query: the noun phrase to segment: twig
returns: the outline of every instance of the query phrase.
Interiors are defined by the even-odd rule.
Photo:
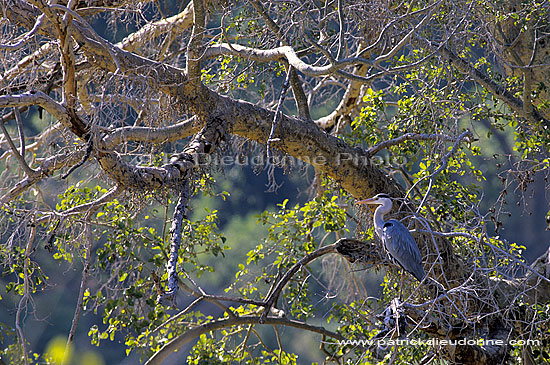
[[[20,39],[17,43],[13,44],[8,44],[4,45],[0,44],[0,48],[1,50],[5,50],[14,51],[24,46],[27,41],[31,39],[31,38],[44,24],[44,20],[45,14],[41,14],[37,19],[32,29],[28,32],[24,34],[19,37]]]
[[[373,66],[375,66],[391,58],[401,49],[408,43],[413,34],[417,32],[422,26],[424,26],[427,21],[430,20],[433,14],[436,10],[442,1],[440,1],[427,7],[423,10],[429,10],[425,17],[404,36],[395,47],[394,47],[387,53],[383,55],[378,56],[374,61]]]
[[[21,343],[22,349],[24,356],[25,365],[29,364],[28,354],[28,350],[26,345],[26,341],[21,324],[21,315],[28,302],[30,298],[30,292],[29,265],[32,248],[36,234],[36,224],[30,224],[31,230],[29,238],[26,245],[25,252],[23,270],[24,289],[24,293],[19,302],[16,314],[15,323],[16,330],[20,339]]]
[[[275,332],[277,344],[279,348],[278,361],[279,364],[282,364],[282,357],[283,349],[281,340],[277,325],[273,325],[274,330]]]
[[[239,350],[238,356],[240,356],[242,351],[248,350],[247,346],[246,344],[249,338],[254,326],[254,324],[250,324],[248,328],[247,332],[244,339],[243,338],[242,347],[240,345],[238,346]],[[248,351],[248,352],[250,356],[250,351]],[[252,359],[253,361],[251,362],[254,362],[254,360]]]
[[[84,229],[84,235],[86,240],[85,259],[77,302],[74,314],[65,349],[65,356],[64,354],[62,365],[66,364],[69,359],[68,355],[75,336],[81,314],[83,307],[83,299],[91,264],[93,245],[93,237],[91,225],[87,218]],[[88,218],[91,214],[87,214]]]
[[[4,122],[0,119],[0,128],[6,138],[6,140],[11,149],[13,154],[21,166],[25,173],[29,178],[36,176],[37,172],[31,168],[27,163],[24,158],[19,152],[5,127]],[[16,117],[18,114],[17,108],[15,108]],[[24,146],[24,141],[22,141],[22,146]],[[24,152],[24,147],[22,147],[22,151]]]
[[[157,332],[162,328],[181,317],[188,313],[189,311],[203,300],[204,300],[204,297],[198,297],[190,304],[183,310],[179,312],[175,315],[171,317],[153,330],[152,332],[151,330],[151,334],[153,334]]]
[[[218,300],[213,298],[204,292],[204,290],[194,282],[192,278],[186,273],[183,273],[186,277],[198,290],[198,291],[190,287],[180,280],[178,282],[181,288],[197,297],[201,297],[210,302],[214,304],[220,308],[225,312],[232,318],[236,316],[230,308],[222,303]]]
[[[93,201],[76,206],[61,212],[50,212],[41,217],[36,220],[37,224],[43,223],[49,219],[53,216],[61,216],[61,220],[72,215],[79,214],[85,212],[90,216],[98,210],[102,206],[111,201],[116,197],[121,194],[124,190],[123,186],[117,185],[104,194],[104,195]],[[57,225],[54,231],[54,233],[57,229]]]
[[[290,84],[290,79],[293,68],[294,67],[290,66],[289,67],[286,78],[282,86],[282,87],[279,99],[272,124],[270,134],[268,138],[266,146],[267,152],[267,158],[268,162],[272,157],[271,144],[273,142],[278,142],[280,139],[274,139],[275,132],[279,119],[280,119],[281,109],[283,103]]]
[[[453,146],[449,152],[442,157],[442,163],[439,168],[432,173],[429,177],[430,179],[428,188],[422,200],[417,209],[417,214],[421,210],[430,192],[433,185],[434,177],[447,167],[449,158],[455,153],[462,139],[472,136],[472,131],[467,130],[460,134],[457,138]]]
[[[62,179],[66,179],[70,174],[85,163],[89,158],[93,149],[93,140],[90,138],[87,144],[85,154],[81,161],[80,161],[69,169],[70,170],[61,177]]]
[[[44,249],[48,250],[49,253],[52,253],[53,249],[53,243],[57,234],[58,231],[62,224],[61,224],[64,219],[63,218],[59,218],[61,219],[58,219],[56,224],[51,233],[49,239],[48,237],[47,243],[44,247]]]
[[[20,153],[23,158],[25,157],[25,147],[26,149],[25,142],[25,138],[21,116],[21,115],[18,108],[13,108],[18,129],[20,141]]]
[[[464,232],[435,232],[424,230],[411,231],[413,232],[426,233],[430,233],[436,236],[449,237],[464,237],[469,239],[474,240],[488,246],[498,251],[503,254],[509,259],[513,261],[520,266],[531,272],[540,278],[545,281],[550,282],[549,278],[545,277],[539,273],[530,266],[521,261],[512,255],[507,251],[493,244],[486,240],[481,237],[477,237],[474,235]]]

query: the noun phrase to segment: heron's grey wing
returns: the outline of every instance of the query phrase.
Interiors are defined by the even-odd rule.
[[[426,276],[422,264],[422,257],[419,249],[414,239],[407,228],[399,221],[393,219],[384,223],[382,240],[385,247],[389,253],[406,271],[410,272],[413,276],[420,281]]]

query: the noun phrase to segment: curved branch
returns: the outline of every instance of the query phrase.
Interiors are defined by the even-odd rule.
[[[34,142],[26,147],[26,151],[31,152],[36,151],[39,147],[47,144],[59,136],[60,129],[61,127],[61,123],[57,122],[45,129],[38,135],[34,137]],[[8,149],[9,147],[7,140],[2,139],[4,140],[0,140],[0,148],[4,149]],[[12,154],[11,150],[4,152],[0,157],[0,161],[8,157]],[[4,118],[0,119],[0,123],[2,123],[3,119]]]
[[[37,172],[30,167],[25,160],[24,156],[25,154],[25,144],[22,129],[21,122],[21,118],[18,109],[14,107],[14,111],[16,118],[21,139],[21,152],[18,151],[14,143],[5,127],[4,122],[0,120],[0,127],[12,152],[18,162],[25,173],[29,177],[33,177]]]
[[[14,44],[5,44],[7,45],[0,44],[0,50],[5,50],[14,51],[24,46],[26,42],[30,40],[39,29],[44,25],[44,21],[45,15],[41,14],[37,19],[32,29],[28,32],[17,38],[20,38],[18,42]]]
[[[116,44],[116,46],[130,52],[134,52],[146,43],[167,33],[174,33],[178,34],[189,28],[193,25],[193,2],[190,2],[183,11],[173,16],[153,23],[149,23],[139,30],[129,35],[120,42]]]
[[[0,107],[4,108],[11,107],[17,107],[35,105],[40,106],[47,111],[54,117],[58,119],[64,126],[72,131],[76,135],[82,139],[88,131],[88,126],[80,119],[76,115],[71,116],[65,107],[41,91],[30,91],[22,94],[14,95],[4,95],[0,96]]]
[[[299,76],[295,69],[291,65],[287,65],[287,72],[290,72],[290,84],[292,88],[298,112],[299,118],[310,119],[309,107],[307,102],[307,98],[302,87],[301,81]],[[261,3],[257,0],[251,0],[250,3],[260,15],[269,28],[285,46],[290,46],[287,40],[283,35],[280,28],[267,13]]]
[[[324,255],[331,253],[336,253],[337,243],[331,245],[322,247],[305,256],[293,265],[285,274],[277,284],[265,302],[265,307],[263,312],[259,320],[260,323],[265,323],[267,317],[270,312],[271,308],[277,300],[281,292],[286,285],[296,273],[300,269],[308,264],[312,261]]]
[[[161,364],[164,359],[187,343],[203,334],[218,330],[224,328],[249,324],[254,325],[260,320],[260,316],[241,316],[239,317],[229,318],[217,320],[195,327],[178,336],[164,346],[147,361],[144,365],[156,365]],[[284,318],[269,317],[265,319],[264,324],[269,325],[279,325],[292,327],[316,333],[340,340],[346,340],[344,337],[336,333],[317,326],[311,325],[301,322]]]
[[[154,144],[158,144],[167,142],[171,142],[191,136],[194,133],[198,132],[200,127],[197,122],[197,118],[193,117],[176,124],[165,127],[151,127],[129,126],[116,129],[114,131],[103,138],[103,144],[105,149],[112,149],[126,141],[145,142]]]
[[[332,64],[324,66],[315,66],[308,64],[301,60],[292,47],[288,46],[283,46],[267,50],[263,50],[244,46],[236,44],[232,44],[222,43],[222,44],[211,46],[205,50],[205,57],[211,58],[223,55],[230,55],[237,56],[259,62],[278,61],[284,59],[299,72],[311,76],[322,76],[330,74],[348,66],[352,66],[358,64],[363,64],[370,65],[372,62],[360,57],[355,57],[347,58],[337,61]]]
[[[19,182],[8,192],[4,196],[0,197],[0,204],[4,204],[10,201],[42,179],[53,174],[53,172],[65,167],[74,165],[80,161],[84,155],[84,149],[71,154],[65,155],[57,155],[44,160],[36,171],[37,173],[31,177],[27,177]]]

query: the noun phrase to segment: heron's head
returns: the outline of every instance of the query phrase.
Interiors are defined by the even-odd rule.
[[[390,196],[384,193],[380,193],[371,198],[364,200],[359,201],[354,204],[361,204],[378,205],[389,206],[390,208],[392,204],[392,200]]]

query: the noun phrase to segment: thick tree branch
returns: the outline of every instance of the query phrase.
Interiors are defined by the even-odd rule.
[[[365,198],[382,191],[396,197],[405,195],[399,185],[389,178],[369,160],[369,155],[360,149],[351,147],[341,140],[327,134],[310,121],[304,121],[281,115],[274,139],[279,140],[272,146],[295,157],[311,164],[320,171],[326,173],[356,198]],[[154,73],[159,83],[151,86],[156,87],[174,97],[192,113],[204,120],[208,120],[214,116],[220,116],[226,128],[234,133],[263,144],[269,136],[274,116],[273,112],[246,102],[232,99],[222,96],[201,85],[189,83],[185,73],[180,69],[151,61],[111,46],[110,50],[118,60],[122,72]],[[182,170],[188,168],[186,161],[177,170],[171,165],[160,168],[138,168],[130,166],[119,159],[110,156],[106,158],[99,158],[103,170],[122,185],[145,189],[167,187],[171,181],[175,182],[180,178]],[[113,72],[117,70],[116,66],[103,60],[101,56],[106,53],[103,47],[96,47],[90,38],[86,36],[86,27],[74,35],[85,50],[97,56],[94,60],[97,66]],[[444,253],[443,258],[448,277],[460,275],[460,271],[453,268],[458,262],[449,243],[442,241],[439,250]],[[281,47],[268,52],[276,53],[282,50],[290,54],[289,59],[298,58],[290,47]],[[354,64],[358,60],[354,58],[349,64]],[[464,279],[456,277],[456,281],[460,282]],[[283,51],[278,57],[284,55]]]
[[[204,5],[204,0],[192,0],[193,6],[193,29],[187,49],[186,58],[186,72],[188,78],[191,83],[196,85],[200,84],[201,78],[201,60],[203,47],[202,45],[202,41],[205,30],[205,21],[206,13]]]
[[[68,111],[64,106],[57,102],[41,91],[32,91],[17,95],[4,95],[0,96],[0,107],[4,108],[11,107],[16,107],[36,105],[42,107],[63,124],[67,128],[80,138],[84,138],[88,131],[88,126],[79,118],[75,115],[71,116]]]
[[[120,42],[116,44],[116,46],[130,52],[136,52],[139,48],[143,46],[148,42],[167,33],[172,33],[179,34],[193,25],[193,1],[191,1],[183,11],[173,16],[153,23],[149,23],[139,30],[129,35]]]
[[[103,148],[109,150],[114,148],[122,143],[127,141],[144,142],[156,144],[171,142],[188,137],[199,131],[201,126],[198,123],[196,118],[193,117],[189,119],[166,127],[151,127],[129,126],[116,129],[103,138]]]
[[[167,263],[168,285],[164,297],[168,297],[173,304],[178,287],[178,279],[177,266],[179,255],[180,244],[181,246],[183,221],[186,217],[186,212],[192,193],[192,188],[189,181],[184,180],[179,190],[179,195],[175,209],[171,227],[170,230],[170,250],[169,259]]]

